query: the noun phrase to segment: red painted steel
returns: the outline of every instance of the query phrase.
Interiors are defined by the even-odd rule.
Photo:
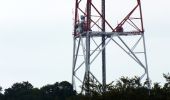
[[[134,32],[134,30],[132,31],[127,31],[130,33],[144,33],[143,22],[143,18],[142,13],[141,4],[140,0],[136,0],[137,2],[133,9],[130,11],[129,12],[120,23],[116,24],[118,25],[116,26],[111,25],[109,21],[107,21],[107,17],[103,18],[101,11],[100,13],[101,7],[99,8],[96,7],[96,4],[93,3],[93,0],[75,0],[76,3],[75,4],[74,26],[74,36],[77,36],[78,32],[76,32],[77,27],[76,26],[79,22],[80,21],[79,18],[80,17],[79,14],[83,14],[81,15],[85,16],[85,22],[84,22],[86,29],[83,30],[86,31],[96,31],[91,28],[96,27],[102,31],[102,26],[101,24],[97,24],[102,20],[104,20],[105,23],[107,27],[109,27],[112,32],[120,32],[124,31],[123,29],[123,25],[126,23],[128,23],[136,29]],[[140,20],[140,25],[136,25],[136,23],[132,21],[132,19],[130,19],[131,15],[137,10],[140,10],[138,11],[140,16],[138,17],[140,18],[135,18],[133,19],[139,20]],[[81,7],[82,2],[83,3],[86,2],[86,6]],[[96,16],[99,18],[96,20],[92,19],[92,17],[93,17]],[[93,14],[92,10],[93,8],[93,11],[97,12],[97,14]],[[83,5],[85,5],[84,3]],[[114,27],[116,28],[113,28]],[[107,30],[106,31],[107,33]]]

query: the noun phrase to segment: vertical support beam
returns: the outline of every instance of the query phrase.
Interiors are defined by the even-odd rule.
[[[76,45],[76,40],[74,36],[73,38],[73,59],[72,72],[72,81],[73,89],[75,89],[76,88],[74,80],[74,76],[75,72],[74,74],[75,66],[75,57]]]
[[[143,19],[142,13],[142,9],[140,0],[137,0],[139,8],[141,21],[141,31],[144,32]]]
[[[104,46],[104,49],[102,51],[102,78],[103,92],[107,91],[106,90],[106,56],[105,43],[105,34],[103,34],[102,39],[102,49]],[[102,7],[101,10],[102,8],[101,12],[102,10],[102,18],[103,16],[102,21],[102,32],[105,32],[105,0],[103,0],[101,1],[102,5],[101,3]]]
[[[90,30],[91,26],[90,28],[91,20],[91,0],[87,0],[87,8],[86,6],[87,10],[86,8],[87,16],[87,31],[90,31],[91,29]]]
[[[142,12],[141,1],[139,0],[137,0],[139,7],[140,12],[141,24],[141,28],[143,40],[144,51],[145,61],[146,70],[148,85],[147,83],[149,91],[149,96],[150,94],[150,90],[151,88],[149,75],[148,68],[147,56],[146,51],[146,46],[145,41],[144,30],[143,19]]]
[[[90,36],[89,32],[87,32],[86,39],[86,59],[85,64],[86,62],[85,66],[86,64],[86,73],[85,71],[86,78],[85,76],[86,80],[85,85],[87,90],[85,91],[86,93],[86,95],[90,95],[90,83],[89,85],[90,81],[90,74],[89,76],[90,72],[89,74],[90,70]]]
[[[78,0],[76,0],[75,9],[74,22],[74,31],[73,36],[74,34],[73,39],[73,59],[72,72],[72,81],[73,89],[77,90],[76,89],[74,77],[75,73],[75,69],[76,63],[75,65],[76,62],[75,57],[76,59],[77,55],[75,55],[76,49],[76,37],[75,39],[76,33],[76,26],[77,22],[78,18],[77,20],[78,12],[78,7],[79,5]]]
[[[87,25],[86,40],[86,62],[85,60],[86,66],[86,74],[85,72],[86,76],[86,80],[85,85],[87,90],[85,91],[86,93],[86,95],[90,95],[90,83],[89,85],[90,81],[90,74],[89,76],[90,72],[89,74],[90,70],[90,35],[89,31],[92,30],[90,28],[91,14],[91,0],[87,0]]]
[[[74,24],[74,36],[76,36],[76,27],[75,29],[77,22],[78,19],[77,18],[78,13],[78,9],[79,3],[78,5],[78,0],[76,0],[75,9]]]
[[[145,37],[143,33],[142,37],[143,35],[143,43],[144,49],[145,63],[146,67],[147,81],[148,82],[147,85],[149,90],[149,94],[150,96],[150,91],[151,87],[149,75],[148,68],[147,55],[146,50]]]

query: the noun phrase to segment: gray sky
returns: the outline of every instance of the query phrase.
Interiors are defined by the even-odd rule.
[[[74,7],[74,0],[11,0],[1,0],[0,3],[0,72],[0,85],[4,88],[10,87],[15,82],[27,81],[31,82],[34,86],[38,87],[58,81],[66,80],[71,82],[72,63],[72,27],[73,21],[72,10]],[[143,9],[145,33],[149,67],[150,76],[153,82],[165,82],[161,74],[170,72],[170,63],[169,59],[170,55],[169,50],[170,52],[170,29],[169,31],[170,25],[170,11],[169,13],[170,5],[169,7],[170,1],[168,0],[141,0]]]

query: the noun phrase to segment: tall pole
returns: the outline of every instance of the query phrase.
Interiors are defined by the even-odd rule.
[[[102,39],[102,49],[104,46],[104,49],[102,51],[102,78],[103,92],[107,91],[106,90],[106,51],[104,45],[105,47],[105,34],[103,34]],[[102,32],[105,32],[105,0],[103,0],[101,1],[102,5],[101,3],[102,7],[102,9],[101,7],[102,11]]]
[[[90,28],[90,23],[91,19],[90,21],[91,17],[91,0],[87,0],[87,26],[86,41],[86,59],[85,64],[86,62],[86,76],[85,74],[86,78],[85,76],[86,80],[86,84],[85,82],[86,88],[86,95],[90,95],[90,83],[89,85],[90,81],[90,32],[89,34]]]

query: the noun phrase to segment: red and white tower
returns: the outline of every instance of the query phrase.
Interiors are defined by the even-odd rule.
[[[106,69],[107,69],[106,65],[109,64],[106,60],[107,56],[106,52],[108,48],[106,49],[107,46],[112,43],[116,45],[133,60],[137,63],[138,66],[144,69],[144,70],[141,76],[141,81],[145,76],[148,83],[148,89],[150,86],[147,59],[145,41],[144,32],[143,19],[142,15],[141,0],[132,0],[128,2],[133,2],[133,4],[129,5],[131,9],[116,25],[110,22],[116,18],[113,17],[116,16],[112,10],[106,10],[106,2],[110,2],[110,0],[75,0],[74,24],[74,25],[73,40],[73,61],[72,78],[72,82],[75,89],[83,93],[90,95],[91,91],[97,91],[102,93],[107,91],[106,85],[107,85],[106,81],[107,77]],[[95,75],[94,73],[100,73],[101,77]],[[114,8],[121,13],[123,11],[119,11],[119,8]],[[122,4],[127,0],[122,0]],[[116,57],[113,57],[114,61],[116,61]],[[119,6],[123,8],[123,5],[117,5]],[[95,68],[100,70],[91,70]],[[125,40],[131,40],[130,42]],[[124,64],[124,61],[120,62]],[[95,62],[101,62],[96,64]],[[105,15],[108,11],[107,16]],[[139,47],[141,49],[136,49]],[[110,16],[110,15],[114,15],[115,16]],[[113,19],[110,21],[108,20]]]

